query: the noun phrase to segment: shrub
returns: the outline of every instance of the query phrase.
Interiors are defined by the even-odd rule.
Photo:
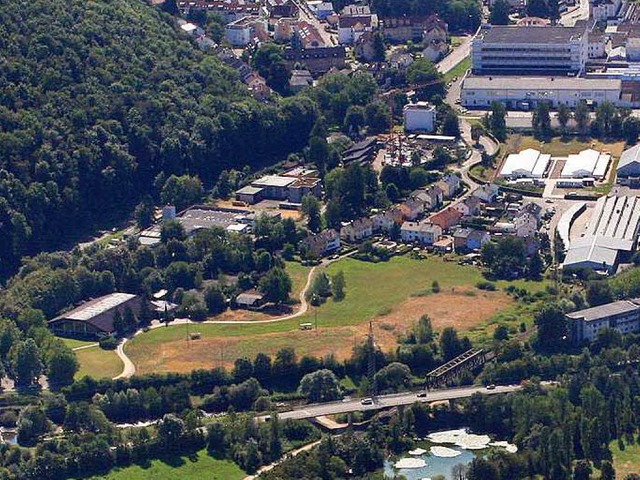
[[[104,336],[106,337],[102,337],[99,341],[99,344],[100,348],[107,350],[114,350],[116,349],[118,344],[118,340],[113,336]]]
[[[491,282],[487,281],[481,281],[476,284],[476,288],[480,289],[481,290],[492,291],[496,291],[497,288],[495,284]]]

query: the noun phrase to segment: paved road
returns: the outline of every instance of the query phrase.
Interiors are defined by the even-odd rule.
[[[426,403],[427,402],[442,401],[469,397],[478,392],[491,395],[508,393],[517,391],[521,389],[520,384],[510,386],[496,386],[494,390],[489,390],[484,387],[464,387],[429,391],[426,397],[421,398],[417,396],[416,392],[411,392],[396,394],[384,395],[377,398],[375,403],[371,405],[363,405],[359,399],[321,404],[307,405],[294,410],[277,414],[280,419],[302,419],[360,411],[367,411],[412,404],[416,402]],[[265,420],[264,416],[259,420]]]
[[[462,43],[458,46],[448,55],[435,65],[438,71],[444,74],[448,72],[461,62],[466,57],[470,55],[471,47],[471,41],[476,36],[468,36],[463,39]]]

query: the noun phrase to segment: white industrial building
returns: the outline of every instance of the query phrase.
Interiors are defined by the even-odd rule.
[[[461,103],[466,107],[488,107],[495,101],[502,103],[509,109],[533,109],[539,101],[548,103],[553,107],[563,104],[573,108],[581,101],[594,106],[608,101],[617,106],[631,106],[628,101],[621,100],[622,84],[621,79],[597,78],[551,77],[488,76],[468,76],[463,80],[461,92]]]
[[[436,116],[436,110],[434,106],[426,102],[417,102],[417,103],[405,105],[403,109],[403,113],[405,130],[409,132],[414,131],[419,131],[432,132],[435,130]]]
[[[612,155],[605,153],[601,153],[592,149],[586,149],[577,154],[573,154],[569,155],[561,173],[561,178],[591,178],[599,180],[604,179]]]
[[[500,176],[504,178],[514,179],[521,178],[542,178],[546,172],[550,162],[551,155],[542,153],[534,149],[527,149],[518,153],[510,154],[505,161],[500,172]]]
[[[621,255],[631,253],[637,247],[638,231],[640,220],[640,198],[633,196],[606,196],[598,200],[590,219],[586,233],[578,239],[571,241],[563,264],[563,268],[589,268],[610,273],[615,272]]]
[[[571,73],[577,74],[583,72],[588,56],[588,35],[584,24],[576,27],[548,26],[490,25],[484,26],[472,42],[471,60],[473,73],[512,74],[558,73],[562,74]]]
[[[624,185],[634,186],[635,187],[640,186],[640,143],[624,151],[621,156],[617,168],[617,183]]]
[[[576,344],[593,341],[598,337],[599,331],[605,328],[612,328],[618,331],[622,334],[634,333],[640,331],[640,298],[628,300],[622,300],[566,314],[572,342]]]

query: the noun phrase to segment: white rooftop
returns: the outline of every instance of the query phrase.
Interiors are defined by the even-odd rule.
[[[136,295],[124,293],[113,293],[87,303],[62,316],[65,318],[72,320],[85,321],[89,320],[122,304],[136,297]]]
[[[561,178],[581,178],[586,177],[603,178],[610,160],[611,156],[605,153],[601,153],[592,149],[586,149],[577,154],[573,154],[569,155],[561,173]]]
[[[538,150],[532,149],[527,149],[515,154],[510,154],[505,161],[501,170],[500,175],[504,177],[526,177],[541,178],[547,169],[551,156],[547,154],[542,154]]]

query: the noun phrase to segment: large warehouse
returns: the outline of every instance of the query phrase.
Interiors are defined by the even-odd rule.
[[[546,26],[487,25],[482,27],[479,33],[472,42],[472,69],[474,73],[491,74],[565,74],[569,73],[578,74],[584,70],[588,54],[588,45],[586,27],[583,23],[576,27]]]
[[[94,338],[114,333],[114,318],[117,311],[122,315],[126,309],[130,308],[135,315],[139,315],[144,298],[137,295],[122,293],[113,293],[89,301],[72,310],[49,321],[49,328],[56,334],[69,337]]]
[[[551,155],[542,153],[534,149],[527,149],[518,153],[510,154],[505,161],[500,172],[500,176],[504,178],[514,179],[521,178],[542,178],[546,172],[550,162]]]
[[[577,154],[573,154],[569,155],[561,173],[561,178],[593,178],[599,180],[603,179],[606,173],[609,163],[611,159],[611,155],[607,153],[601,153],[592,149],[586,149]]]
[[[584,236],[570,242],[563,266],[565,268],[589,268],[610,273],[614,273],[623,255],[628,255],[636,249],[640,219],[640,198],[633,196],[606,196],[598,200],[590,219],[588,228]]]
[[[624,151],[621,156],[617,168],[617,183],[624,185],[628,185],[636,187],[640,185],[640,144],[639,144]]]
[[[560,104],[564,104],[570,107],[574,107],[581,101],[595,106],[607,100],[617,106],[630,106],[629,102],[621,100],[622,81],[618,79],[605,79],[562,77],[535,77],[503,76],[468,76],[463,80],[461,94],[461,101],[464,106],[470,108],[488,107],[495,101],[503,103],[508,109],[532,109],[540,102],[550,103],[552,107],[556,107]]]

